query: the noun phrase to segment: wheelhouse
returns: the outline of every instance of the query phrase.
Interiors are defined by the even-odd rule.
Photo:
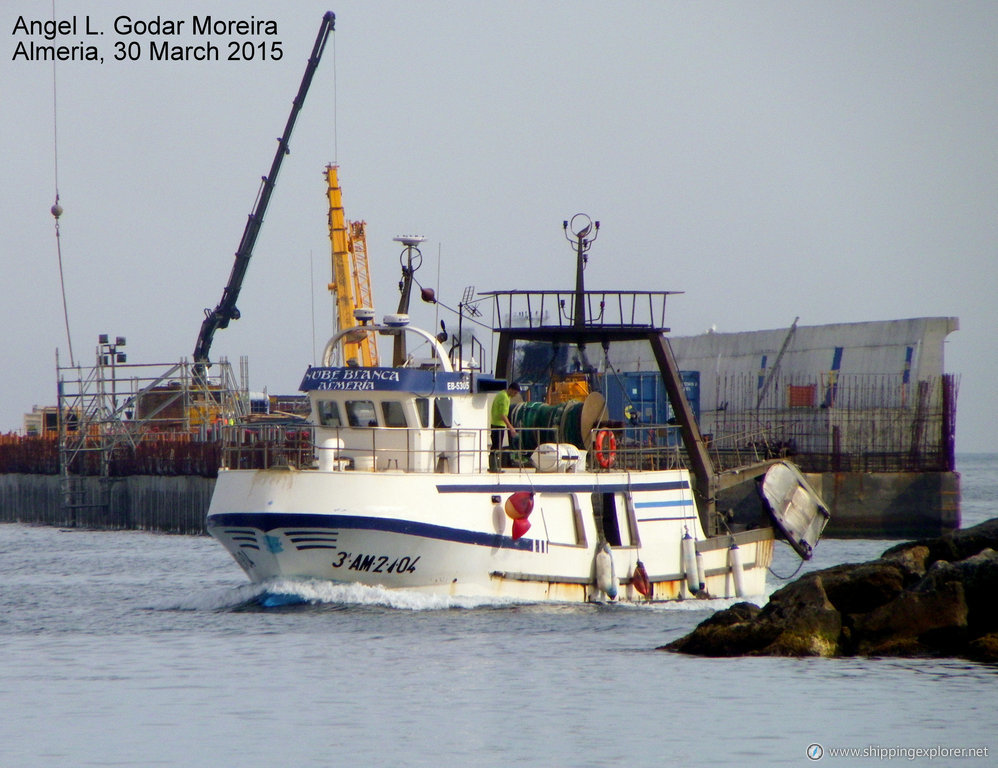
[[[491,396],[503,383],[469,373],[430,369],[354,368],[348,367],[313,367],[307,371],[301,385],[310,400],[319,469],[419,472],[481,472],[487,461],[487,428]]]

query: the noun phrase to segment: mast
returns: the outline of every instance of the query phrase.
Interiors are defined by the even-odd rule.
[[[598,344],[606,348],[613,342],[646,341],[651,345],[676,422],[679,427],[694,483],[694,497],[703,528],[711,536],[717,529],[716,500],[718,476],[686,394],[679,368],[665,334],[670,330],[664,325],[665,301],[670,292],[628,291],[585,291],[583,274],[589,249],[598,234],[599,224],[584,214],[577,214],[569,221],[563,222],[566,238],[573,245],[576,256],[576,278],[574,292],[554,291],[490,291],[496,302],[495,312],[500,324],[495,373],[496,378],[507,379],[513,375],[516,341],[535,341],[575,345],[582,351],[587,344]],[[514,304],[526,321],[525,326],[514,325]],[[564,311],[568,300],[574,305],[571,315]],[[551,308],[551,321],[545,321],[545,308]],[[591,316],[586,315],[591,304]]]
[[[422,254],[417,245],[425,241],[426,237],[415,235],[402,235],[392,239],[406,246],[400,255],[400,262],[402,269],[402,278],[399,283],[400,297],[397,314],[408,314],[414,272],[422,265]],[[405,335],[401,333],[395,335],[393,349],[393,366],[397,367],[403,365],[407,358],[407,352]]]
[[[587,254],[592,244],[598,236],[600,225],[599,221],[593,222],[586,214],[578,213],[569,220],[563,221],[563,229],[567,240],[572,243],[573,239],[568,236],[570,223],[577,255],[575,296],[574,294],[573,325],[580,330],[586,325],[584,278],[583,274],[588,258]]]

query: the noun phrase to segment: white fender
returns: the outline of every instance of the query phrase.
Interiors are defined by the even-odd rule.
[[[596,583],[598,588],[611,600],[617,597],[619,586],[619,581],[615,573],[615,569],[609,545],[604,542],[600,549],[596,552],[595,561]]]
[[[685,532],[681,543],[683,568],[690,595],[694,595],[701,589],[700,578],[698,573],[694,539],[690,536],[689,531]]]
[[[735,597],[744,597],[743,574],[743,567],[740,549],[736,544],[732,544],[729,550],[729,561],[734,589]]]

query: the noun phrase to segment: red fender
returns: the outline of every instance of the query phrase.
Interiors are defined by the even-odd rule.
[[[512,532],[512,539],[517,540],[527,533],[530,527],[530,523],[527,518],[513,519]]]
[[[631,579],[631,583],[636,591],[646,598],[650,598],[652,593],[652,585],[646,569],[642,562],[638,561],[632,574]]]
[[[510,519],[515,520],[526,519],[532,513],[534,492],[519,491],[512,494],[506,501],[504,507],[505,512]]]

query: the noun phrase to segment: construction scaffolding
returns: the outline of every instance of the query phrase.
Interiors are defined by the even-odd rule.
[[[761,454],[790,456],[805,472],[943,472],[955,470],[955,420],[959,378],[948,373],[932,379],[912,381],[901,375],[836,374],[827,372],[821,375],[777,377],[768,380],[762,397],[759,376],[737,375],[718,377],[714,394],[715,409],[701,411],[701,429],[714,436],[713,449],[720,453],[751,450]]]
[[[102,335],[96,351],[96,364],[91,368],[60,366],[57,359],[58,400],[57,413],[59,468],[67,519],[76,520],[75,512],[82,508],[107,508],[114,479],[133,474],[202,474],[212,477],[219,464],[219,431],[223,425],[246,416],[250,410],[244,363],[243,381],[237,385],[230,364],[224,359],[213,365],[213,376],[195,376],[193,363],[183,360],[174,364],[131,364],[122,350],[125,340],[119,336],[114,342]],[[101,482],[83,481],[96,476]]]

